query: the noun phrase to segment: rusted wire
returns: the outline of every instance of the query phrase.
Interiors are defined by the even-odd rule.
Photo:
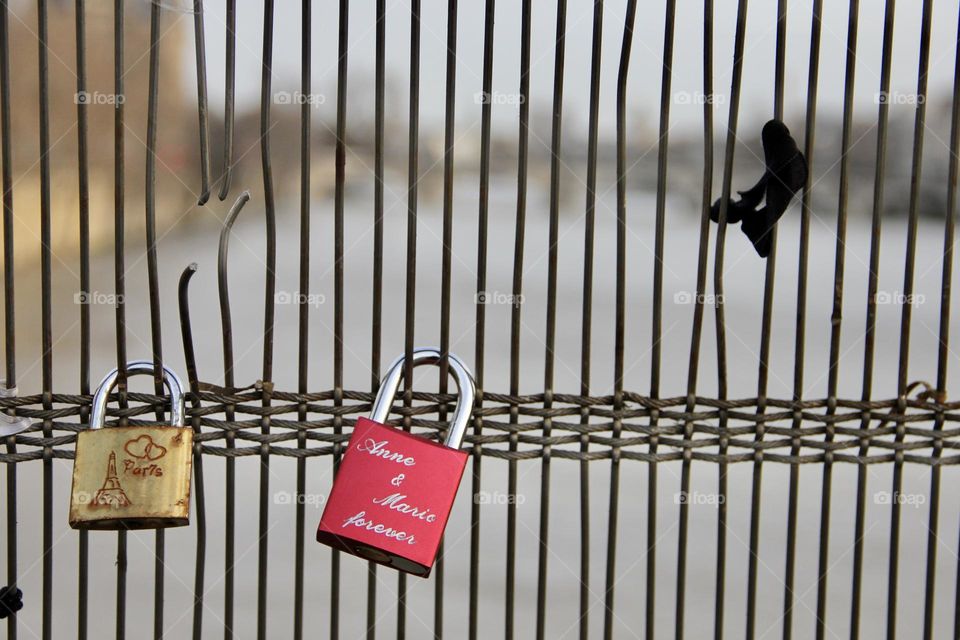
[[[656,462],[682,461],[685,456],[714,463],[735,464],[753,462],[756,451],[764,451],[764,461],[785,464],[822,464],[825,458],[861,467],[892,462],[899,456],[908,464],[947,466],[960,463],[960,402],[940,403],[930,398],[909,398],[904,401],[908,413],[900,413],[900,400],[837,400],[834,415],[824,414],[829,399],[806,400],[799,403],[786,399],[767,398],[768,413],[756,414],[756,399],[719,401],[715,398],[695,398],[695,412],[685,412],[687,396],[657,399],[624,390],[625,409],[615,409],[615,397],[554,394],[554,408],[543,409],[544,393],[519,396],[488,394],[484,409],[474,413],[482,432],[465,437],[465,446],[479,445],[481,454],[516,461],[541,459],[549,446],[551,457],[576,460],[608,460],[617,455],[623,459]],[[336,432],[333,425],[353,426],[355,416],[368,412],[373,394],[367,391],[342,391],[343,405],[335,402],[340,393],[333,389],[305,394],[281,391],[259,384],[233,391],[198,381],[199,393],[188,398],[193,407],[199,399],[201,408],[187,408],[189,419],[199,418],[201,433],[196,439],[205,454],[233,458],[260,455],[264,445],[270,455],[310,457],[331,455],[350,435]],[[43,460],[46,451],[54,458],[71,459],[80,416],[91,402],[90,396],[59,394],[48,396],[55,409],[45,409],[43,394],[0,400],[0,409],[17,408],[18,414],[33,420],[33,426],[14,437],[20,449],[16,454],[0,454],[0,463]],[[440,408],[456,401],[453,395],[418,391],[412,394],[412,407],[394,407],[398,417],[431,438],[445,427],[435,417]],[[152,394],[128,393],[127,397],[139,406],[109,408],[111,420],[145,424],[166,399]],[[303,424],[294,418],[303,404],[318,417]],[[797,410],[801,412],[803,426],[799,430],[778,424],[790,421]],[[277,433],[259,433],[261,421],[269,416]],[[555,435],[542,437],[543,420],[550,418]],[[823,438],[828,424],[841,439],[828,443]],[[267,387],[275,403],[265,407],[259,401]],[[722,455],[711,452],[726,437],[729,451]],[[590,441],[590,452],[582,453],[578,446],[584,433]],[[768,436],[762,443],[753,437],[762,422]],[[866,456],[858,454],[863,441],[878,451]],[[307,448],[296,446],[300,431],[306,430]],[[613,439],[609,434],[617,421],[621,424],[621,436]],[[902,421],[906,440],[892,440]],[[229,438],[254,446],[225,447]],[[932,450],[937,444],[951,455],[935,457]],[[795,457],[790,451],[798,438],[803,452]],[[591,419],[586,426],[579,421],[585,407]],[[665,449],[654,453],[649,450],[654,439]],[[45,421],[55,433],[51,438],[43,435]],[[236,413],[233,420],[222,419],[228,407]],[[945,428],[930,428],[940,414]],[[720,427],[723,419],[737,421],[737,426]],[[524,417],[522,424],[510,421],[514,413]],[[684,436],[688,423],[692,423],[692,439]],[[654,428],[649,419],[656,412],[659,421]],[[865,418],[869,424],[865,429],[858,426]]]

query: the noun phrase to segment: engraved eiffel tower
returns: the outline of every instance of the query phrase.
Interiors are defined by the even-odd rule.
[[[111,451],[108,462],[106,476],[102,487],[96,494],[93,503],[94,505],[120,507],[127,506],[131,504],[128,498],[123,490],[118,478],[116,468],[116,453]]]

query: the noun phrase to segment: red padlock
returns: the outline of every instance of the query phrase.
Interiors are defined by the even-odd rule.
[[[472,413],[475,394],[473,378],[466,366],[454,355],[448,355],[449,368],[458,386],[459,399],[443,445],[385,425],[406,366],[403,356],[394,362],[383,379],[369,418],[360,418],[354,428],[320,521],[317,534],[318,541],[351,554],[422,577],[429,576],[469,456],[459,448]],[[420,348],[413,351],[413,366],[440,363],[441,352],[433,348]]]

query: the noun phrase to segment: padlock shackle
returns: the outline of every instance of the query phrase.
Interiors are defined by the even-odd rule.
[[[473,410],[475,398],[475,386],[471,372],[459,358],[452,354],[447,354],[449,370],[457,384],[459,398],[443,445],[459,450]],[[405,357],[400,355],[390,366],[383,378],[377,395],[371,410],[370,419],[381,424],[386,423],[406,367]],[[443,356],[439,349],[429,348],[415,348],[413,352],[413,367],[428,364],[439,364]]]
[[[99,429],[104,427],[106,419],[106,407],[110,392],[116,384],[119,376],[119,369],[113,369],[101,381],[93,397],[89,429]],[[163,375],[162,380],[171,398],[171,426],[178,427],[183,427],[185,423],[185,417],[184,396],[182,382],[173,370],[164,365],[162,369]],[[126,366],[126,372],[127,376],[139,374],[154,374],[154,362],[146,360],[129,361]]]

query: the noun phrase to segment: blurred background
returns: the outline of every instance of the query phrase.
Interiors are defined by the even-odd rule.
[[[859,2],[839,397],[861,397],[879,102],[889,103],[873,398],[896,397],[914,118],[919,101],[926,104],[909,380],[936,380],[958,1],[933,2],[928,93],[916,94],[923,2],[898,2],[894,18],[890,93],[879,95],[884,1]],[[216,278],[217,240],[229,206],[245,188],[253,195],[232,231],[230,265],[238,385],[259,379],[263,344],[264,235],[259,113],[263,3],[238,2],[235,167],[230,195],[201,205],[193,2],[165,0],[161,20],[157,205],[164,360],[184,372],[176,303],[176,279],[189,262],[199,263],[190,294],[201,380],[224,384]],[[309,99],[312,109],[310,389],[333,387],[333,207],[339,4],[327,0],[313,5],[312,95],[300,95],[300,3],[276,2],[270,132],[278,228],[277,313],[274,380],[280,390],[296,389],[300,100]],[[737,2],[714,2],[714,96],[703,95],[703,4],[677,0],[667,154],[661,397],[686,394],[702,194],[704,101],[714,105],[713,199],[720,197]],[[635,27],[627,99],[628,299],[624,389],[649,393],[658,131],[666,3],[641,3]],[[350,1],[346,130],[344,387],[370,389],[373,219],[375,1]],[[49,0],[54,389],[73,394],[79,385],[79,255],[74,2]],[[836,238],[848,3],[826,2],[823,11],[811,199],[804,398],[826,398]],[[588,124],[594,2],[568,0],[564,78],[555,390],[580,392]],[[11,0],[8,4],[12,103],[18,384],[22,395],[41,389],[37,4]],[[496,7],[485,381],[487,392],[508,392],[513,260],[516,235],[521,2],[499,2]],[[484,2],[461,2],[458,8],[453,203],[451,349],[471,364],[474,358]],[[87,2],[91,262],[92,378],[115,366],[114,289],[113,6]],[[556,2],[534,2],[531,50],[529,155],[519,393],[543,391],[551,129]],[[423,0],[421,24],[416,343],[439,343],[447,6],[439,0]],[[403,351],[408,162],[410,2],[387,0],[384,310],[383,354],[386,360]],[[626,2],[603,2],[590,394],[609,395],[613,389],[616,206],[615,97]],[[144,231],[150,2],[125,2],[126,334],[130,358],[151,356]],[[592,527],[591,630],[601,630],[609,464],[592,464],[593,525],[580,522],[577,465],[561,461],[554,472],[548,638],[576,635],[580,531]],[[728,228],[724,266],[729,398],[756,396],[765,264],[736,226]],[[759,130],[773,114],[777,6],[771,1],[749,4],[733,188],[751,187],[763,170]],[[620,479],[630,500],[621,517],[616,637],[639,637],[644,624],[646,465],[630,463]],[[800,216],[795,202],[779,224],[768,395],[793,396]],[[780,635],[788,466],[768,464],[764,482],[758,628]],[[856,469],[841,465],[834,480],[836,512],[831,549],[831,633],[847,634]],[[810,636],[814,623],[821,468],[802,468],[798,565],[794,629]],[[540,463],[520,465],[517,624],[525,637],[535,616]],[[805,134],[812,0],[787,2],[784,120],[802,147]],[[38,631],[41,541],[26,534],[41,527],[40,464],[20,464],[20,495],[37,495],[20,501],[23,625]],[[223,174],[226,7],[222,0],[204,2],[212,177]],[[502,629],[506,505],[493,500],[483,510],[482,637],[496,637]],[[294,507],[280,498],[271,510],[270,623],[277,637],[290,635]],[[70,460],[56,460],[56,592],[58,636],[75,627],[75,535],[66,526]],[[872,499],[867,515],[864,616],[861,632],[869,638],[882,630],[890,508]],[[905,509],[901,546],[901,629],[920,625],[928,504]],[[679,466],[662,463],[658,578],[659,632],[672,630]],[[751,466],[731,466],[727,607],[744,611]],[[447,535],[447,631],[459,638],[465,624],[471,495],[462,489]],[[716,504],[692,505],[687,611],[714,604]],[[184,635],[191,625],[193,532],[168,532],[167,617],[173,634]],[[256,499],[238,504],[237,632],[245,638],[256,612]],[[951,537],[942,539],[936,627],[945,637],[952,621],[959,507],[947,499],[940,508]],[[307,626],[327,630],[330,554],[307,534]],[[153,537],[131,533],[129,608],[151,618]],[[365,564],[345,557],[341,597],[345,638],[364,634]],[[718,394],[714,314],[706,310],[697,394]],[[90,578],[112,612],[114,536],[91,535],[91,553],[104,560]],[[329,459],[313,458],[308,463],[308,530],[317,521],[332,478]],[[408,629],[418,638],[432,629],[433,586],[410,583]],[[218,553],[210,553],[207,625],[215,632],[223,596]],[[387,573],[378,585],[383,629],[389,634],[395,623],[395,580]],[[506,462],[486,461],[484,480],[492,497],[506,492]],[[238,496],[256,496],[257,460],[238,461]],[[276,492],[293,491],[295,464],[283,458],[271,466]],[[717,468],[694,464],[693,485],[709,496],[717,490]],[[925,493],[930,477],[926,468],[906,467],[905,490]],[[712,615],[687,615],[691,638],[711,632]],[[889,488],[890,468],[870,466],[871,493]],[[207,466],[208,496],[217,496],[223,461],[215,458]],[[224,507],[213,499],[207,513],[215,542]],[[744,617],[728,615],[728,633],[741,637]],[[90,621],[97,636],[113,627],[109,615]],[[711,225],[708,283],[712,281],[715,226]],[[428,390],[437,384],[433,373],[417,379]],[[948,370],[954,380],[958,356],[950,350]]]

